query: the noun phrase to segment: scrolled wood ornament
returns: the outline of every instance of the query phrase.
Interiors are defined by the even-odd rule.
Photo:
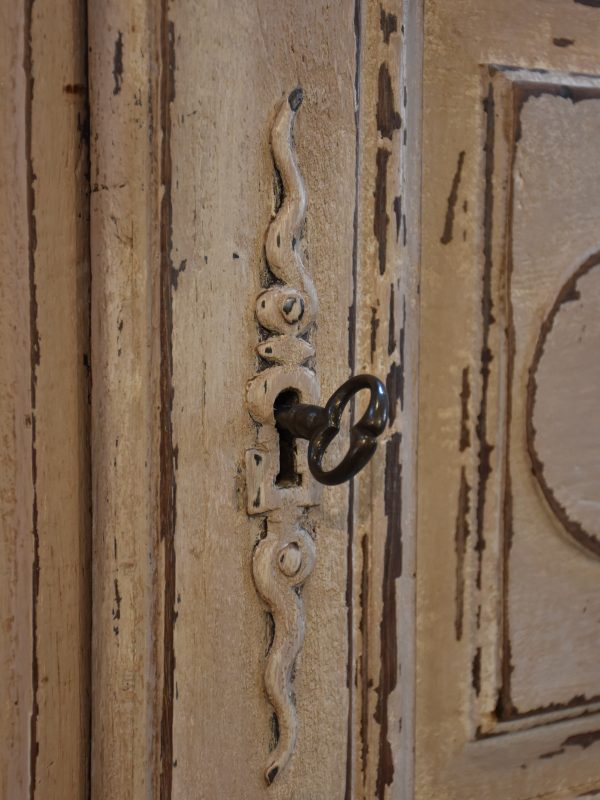
[[[283,186],[283,201],[268,229],[265,248],[267,263],[276,281],[259,294],[256,303],[256,320],[270,334],[256,345],[257,353],[266,364],[248,384],[247,396],[249,412],[258,425],[256,445],[246,453],[247,512],[266,515],[266,534],[256,545],[253,557],[253,575],[257,591],[274,619],[274,636],[266,661],[264,677],[265,691],[277,717],[278,740],[265,769],[266,782],[270,785],[286,766],[295,749],[298,725],[291,684],[293,666],[303,645],[305,621],[303,603],[299,591],[314,569],[315,547],[312,536],[303,525],[307,508],[319,502],[321,489],[308,472],[306,442],[296,440],[294,447],[293,479],[280,479],[280,438],[275,424],[274,407],[279,396],[292,391],[300,402],[315,403],[319,397],[319,387],[314,371],[306,365],[315,352],[309,335],[317,313],[317,299],[314,285],[297,248],[306,212],[306,194],[294,154],[292,136],[294,120],[303,98],[302,90],[296,87],[283,101],[276,115],[271,132],[271,145],[274,162]]]

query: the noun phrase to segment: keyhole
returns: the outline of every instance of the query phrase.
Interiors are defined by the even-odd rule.
[[[297,472],[296,463],[296,439],[290,432],[277,426],[279,436],[280,470],[276,478],[276,485],[282,487],[290,487],[300,485],[301,481],[301,475]],[[299,402],[299,397],[297,392],[292,389],[287,389],[279,394],[275,401],[274,406],[275,411],[280,410],[288,406]]]

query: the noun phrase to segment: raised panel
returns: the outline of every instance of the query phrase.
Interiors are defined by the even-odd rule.
[[[599,751],[600,561],[597,556],[598,456],[598,294],[596,260],[600,245],[600,144],[600,60],[596,52],[600,21],[598,9],[562,1],[501,4],[463,0],[450,4],[425,2],[423,160],[423,217],[418,464],[416,776],[417,797],[480,798],[575,797],[600,788]]]
[[[596,348],[600,326],[593,313],[595,252],[600,242],[600,203],[596,192],[600,177],[600,82],[586,77],[491,68],[485,111],[494,125],[487,127],[488,166],[493,159],[493,171],[486,176],[498,204],[489,236],[490,258],[485,267],[490,286],[489,337],[488,385],[498,387],[497,399],[482,391],[480,417],[494,422],[496,430],[480,428],[479,466],[485,447],[493,448],[498,467],[479,487],[478,503],[486,524],[486,541],[497,536],[497,546],[483,550],[482,570],[500,576],[501,609],[498,633],[501,658],[497,703],[490,709],[500,721],[526,717],[530,726],[537,715],[550,711],[553,719],[600,698],[598,621],[600,617],[598,542],[572,514],[594,518],[591,510],[600,500],[599,483],[594,481],[598,414],[593,398],[600,388]],[[486,511],[487,497],[498,503],[496,523]],[[482,653],[490,664],[496,653]],[[492,731],[489,720],[481,725]],[[486,701],[494,699],[492,687]]]

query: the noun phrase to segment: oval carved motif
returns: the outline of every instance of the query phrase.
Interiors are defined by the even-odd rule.
[[[527,445],[534,475],[550,508],[565,530],[580,546],[600,557],[600,251],[583,263],[563,286],[541,327],[529,373],[527,390],[526,423]]]

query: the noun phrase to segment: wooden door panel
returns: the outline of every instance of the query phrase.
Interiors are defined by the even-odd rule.
[[[173,235],[171,255],[173,270],[180,270],[172,291],[173,443],[177,450],[175,568],[172,575],[177,617],[174,635],[173,796],[184,798],[194,793],[201,764],[203,796],[262,797],[266,789],[264,772],[273,738],[272,708],[265,701],[263,682],[264,657],[269,645],[269,619],[252,582],[252,554],[264,525],[264,517],[252,518],[246,512],[244,452],[255,445],[255,428],[246,403],[246,385],[256,372],[256,298],[264,285],[264,241],[275,207],[273,158],[269,147],[270,128],[280,102],[298,84],[306,94],[295,125],[296,154],[308,193],[307,223],[301,246],[319,298],[318,329],[315,340],[322,395],[325,399],[348,376],[348,312],[353,292],[352,265],[355,158],[354,84],[356,48],[352,2],[329,9],[316,4],[275,4],[268,2],[244,8],[244,4],[223,5],[204,16],[195,15],[194,4],[179,4],[172,12],[175,69],[171,121]],[[295,756],[269,792],[273,797],[341,796],[344,785],[349,694],[346,684],[347,634],[346,607],[348,488],[340,487],[324,494],[320,508],[309,513],[317,544],[317,564],[303,591],[306,614],[306,640],[297,664],[295,687],[299,729]]]
[[[599,326],[596,319],[598,223],[600,216],[597,187],[600,176],[600,116],[599,83],[590,78],[570,79],[568,75],[535,75],[519,72],[510,74],[507,100],[513,112],[512,172],[508,176],[508,220],[506,278],[496,305],[505,307],[508,342],[505,374],[498,378],[506,394],[502,539],[506,542],[502,563],[504,600],[502,718],[515,717],[546,709],[557,715],[558,707],[582,707],[600,698],[600,660],[598,568],[599,544],[593,533],[598,499],[597,409],[592,399],[600,389],[596,352]]]
[[[596,43],[600,22],[591,7],[558,2],[473,9],[468,3],[426,4],[424,106],[423,254],[420,441],[417,672],[421,677],[417,699],[417,787],[423,798],[442,790],[449,797],[528,797],[598,788],[598,659],[599,569],[595,507],[598,503],[597,454],[598,339],[596,254],[599,247],[598,145],[599,117]]]

